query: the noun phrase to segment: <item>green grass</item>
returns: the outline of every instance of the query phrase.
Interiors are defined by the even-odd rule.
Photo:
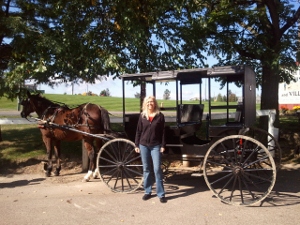
[[[2,141],[0,144],[0,166],[3,167],[10,165],[18,164],[27,161],[31,159],[47,160],[46,149],[44,143],[43,143],[41,134],[36,124],[33,125],[1,125]],[[81,141],[75,142],[62,142],[62,158],[65,159],[67,158],[72,160],[73,159],[81,157]]]
[[[8,99],[4,97],[3,97],[1,98],[0,99],[0,111],[6,111],[13,110],[17,110],[17,101],[15,98],[13,101]]]
[[[44,146],[43,145],[40,132],[36,127],[36,125],[1,125],[2,140],[3,140],[0,144],[0,164],[2,168],[10,164],[14,164],[30,158],[35,158],[41,155],[45,154]]]

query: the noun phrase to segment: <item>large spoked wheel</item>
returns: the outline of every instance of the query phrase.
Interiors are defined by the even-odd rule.
[[[99,172],[101,179],[112,191],[117,192],[132,192],[136,190],[141,186],[143,179],[143,171],[141,159],[140,154],[137,154],[134,149],[135,147],[134,143],[126,139],[121,139],[117,138],[109,141],[103,145],[98,154],[97,161],[97,168],[99,168]]]
[[[262,129],[258,128],[250,127],[251,128],[247,128],[240,130],[239,134],[251,137],[260,142],[268,149],[274,160],[276,165],[277,170],[279,170],[281,166],[282,152],[281,148],[278,142],[275,137],[266,131]]]
[[[258,141],[250,137],[242,135],[232,135],[230,136],[224,137],[214,143],[207,152],[204,159],[204,176],[206,184],[214,194],[217,197],[224,203],[238,205],[252,205],[263,201],[269,194],[272,190],[274,186],[276,178],[276,168],[275,161],[266,147]]]

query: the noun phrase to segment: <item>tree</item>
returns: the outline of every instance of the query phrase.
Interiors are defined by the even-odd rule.
[[[170,99],[170,95],[171,93],[167,88],[164,92],[163,97],[164,100],[169,100]]]
[[[110,96],[110,92],[108,88],[104,90],[103,89],[100,93],[100,96],[104,96],[109,97]]]
[[[221,93],[220,92],[217,96],[217,100],[218,102],[222,102],[223,100]]]
[[[2,138],[1,125],[0,126],[0,142],[4,141],[3,140]]]
[[[221,0],[217,1],[206,1],[206,11],[199,16],[190,18],[191,24],[200,20],[205,22],[207,29],[206,33],[209,35],[210,44],[207,52],[219,59],[218,65],[226,65],[247,64],[253,67],[257,74],[257,83],[262,86],[261,103],[261,109],[277,109],[277,117],[274,125],[279,124],[278,101],[278,83],[284,81],[289,82],[292,78],[292,73],[296,68],[296,57],[299,48],[298,35],[298,29],[296,23],[300,16],[300,7],[295,11],[289,1],[267,0],[245,1],[236,1]]]
[[[231,102],[237,102],[238,98],[237,98],[236,94],[232,93],[228,96],[228,101]]]
[[[140,93],[138,92],[137,91],[134,95],[135,98],[140,98]]]
[[[225,95],[223,95],[222,100],[224,102],[228,101],[227,100],[227,96]]]
[[[92,18],[88,16],[88,11],[91,4],[89,1],[72,1],[72,3],[63,0],[58,2],[41,0],[34,1],[26,0],[23,1],[13,0],[4,1],[0,12],[2,28],[1,31],[1,46],[6,45],[10,47],[11,51],[7,54],[2,55],[1,50],[1,60],[4,56],[6,60],[5,70],[1,70],[3,74],[2,78],[3,82],[7,88],[6,92],[10,91],[11,94],[15,94],[14,89],[19,88],[25,79],[32,79],[39,83],[46,83],[53,86],[55,80],[59,79],[61,82],[70,81],[80,78],[88,82],[94,82],[98,74],[102,74],[100,68],[102,68],[104,63],[97,57],[95,57],[97,49],[91,47],[91,43],[88,39],[88,33]],[[4,92],[0,92],[1,97]]]

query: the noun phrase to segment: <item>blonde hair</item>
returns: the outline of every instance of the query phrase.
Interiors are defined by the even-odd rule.
[[[155,96],[147,96],[149,97],[145,97],[143,102],[142,109],[142,113],[141,111],[142,116],[145,116],[148,120],[149,118],[147,107],[147,103],[150,99],[151,100],[154,102],[154,109],[153,113],[156,115],[160,113],[160,109],[159,107],[156,99]]]

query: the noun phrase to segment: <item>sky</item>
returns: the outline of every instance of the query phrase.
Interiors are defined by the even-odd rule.
[[[73,94],[82,94],[90,91],[95,94],[99,95],[102,90],[108,89],[112,97],[122,97],[122,79],[117,79],[113,80],[110,76],[106,80],[102,81],[97,80],[95,84],[85,84],[87,83],[79,84],[75,84],[74,87]],[[52,88],[47,85],[39,85],[38,88],[40,90],[44,90],[46,94],[65,94],[72,95],[72,88],[71,84],[67,84],[63,83],[65,84],[60,84]],[[156,83],[156,95],[157,99],[163,99],[163,94],[167,88],[170,92],[170,99],[175,100],[176,98],[176,91],[175,82],[172,82],[167,85],[164,83]],[[186,85],[183,89],[183,100],[189,100],[195,98],[199,98],[199,85]],[[140,86],[134,87],[129,83],[125,83],[125,89],[126,97],[130,97],[134,98],[135,94],[140,92]],[[212,83],[212,95],[216,97],[219,93],[225,95],[226,90],[224,89],[220,90],[220,87],[218,83]],[[241,91],[237,88],[231,86],[229,89],[238,96],[241,96]],[[146,95],[152,95],[152,85],[147,85],[147,91]],[[207,84],[203,83],[202,88],[203,92],[208,90]],[[203,98],[209,97],[203,93]]]

